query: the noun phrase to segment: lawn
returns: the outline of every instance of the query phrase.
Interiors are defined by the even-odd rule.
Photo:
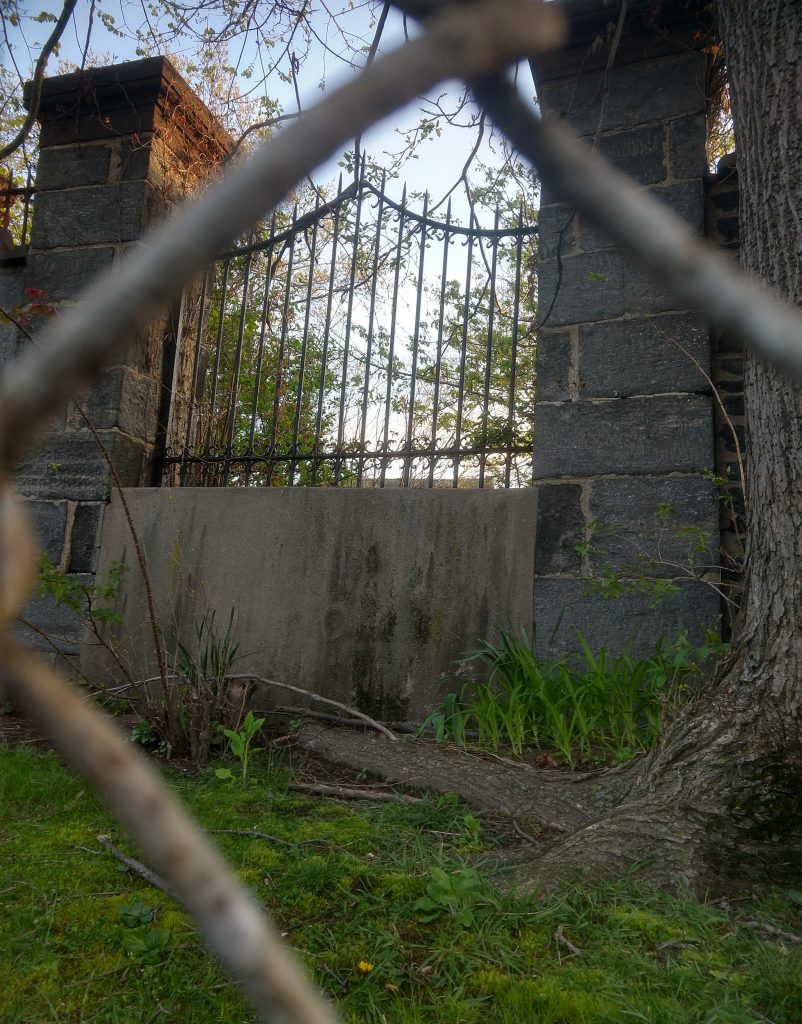
[[[704,904],[687,895],[668,895],[631,881],[560,888],[548,896],[522,898],[504,891],[504,874],[495,867],[500,849],[517,841],[502,821],[473,813],[454,799],[430,798],[408,805],[311,798],[288,789],[288,769],[258,753],[248,785],[168,768],[167,779],[207,829],[232,830],[215,836],[243,879],[269,911],[346,1021],[414,1024],[594,1024],[600,1022],[735,1024],[802,1022],[802,946],[793,941],[802,931],[802,893],[777,891],[752,901]],[[243,1002],[207,956],[192,925],[168,898],[122,868],[96,841],[102,833],[131,853],[136,853],[92,795],[52,755],[25,745],[0,747],[0,1020],[5,1024],[85,1022],[95,1024],[240,1024],[251,1019]]]

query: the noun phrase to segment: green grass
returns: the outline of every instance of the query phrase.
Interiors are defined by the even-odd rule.
[[[336,803],[287,793],[287,774],[257,755],[247,787],[215,780],[213,769],[198,778],[171,772],[167,778],[207,828],[256,829],[285,840],[290,847],[249,836],[217,836],[241,877],[267,907],[347,1021],[398,1024],[589,1024],[629,1021],[707,1024],[798,1024],[802,1019],[802,953],[799,947],[764,937],[746,921],[767,921],[790,932],[802,932],[802,894],[780,893],[724,910],[686,896],[674,897],[631,882],[564,888],[543,899],[502,896],[488,870],[500,834],[454,799],[436,798],[411,806]],[[3,1024],[91,1022],[95,1024],[239,1024],[250,1019],[246,1007],[208,957],[190,923],[167,898],[124,871],[96,844],[95,835],[107,831],[123,848],[132,849],[84,786],[70,776],[53,756],[22,747],[0,749],[0,1016]],[[574,956],[553,938],[558,926],[583,955]]]

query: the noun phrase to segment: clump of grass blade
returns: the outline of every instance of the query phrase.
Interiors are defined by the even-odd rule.
[[[496,752],[505,749],[520,759],[527,749],[555,751],[572,768],[579,759],[623,761],[656,745],[667,717],[692,691],[693,682],[701,678],[710,662],[720,656],[725,648],[712,633],[705,644],[695,648],[684,634],[675,641],[659,641],[651,658],[637,660],[627,651],[614,657],[603,647],[595,654],[583,636],[577,633],[579,649],[575,658],[539,659],[524,628],[517,633],[502,630],[498,643],[483,640],[465,655],[465,662],[477,662],[485,668],[486,679],[465,683],[459,692],[449,694],[442,705],[424,722],[422,729],[433,729],[436,739],[450,739],[465,747],[470,737],[478,746]]]

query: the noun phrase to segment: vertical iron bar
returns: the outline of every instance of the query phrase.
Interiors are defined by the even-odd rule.
[[[273,253],[275,233],[276,217],[275,212],[271,218],[267,248],[263,251],[266,255],[266,270],[256,365],[254,377],[254,386],[250,422],[249,438],[247,454],[252,458],[255,454],[254,447],[256,423],[259,415],[258,406],[266,331],[269,319],[269,298],[273,275]],[[246,466],[245,481],[245,486],[249,486],[254,463],[249,460]]]
[[[380,487],[384,488],[389,457],[389,424],[392,394],[393,367],[400,274],[404,224],[406,208],[406,184],[402,192],[401,209],[399,215],[398,236],[396,250],[395,268],[388,356],[388,371],[385,404],[383,451],[381,458]]]
[[[359,235],[361,220],[361,210],[363,198],[363,189],[359,186],[356,197],[356,208],[354,225],[353,248],[350,271],[346,322],[343,346],[343,361],[338,422],[338,439],[337,443],[338,451],[335,466],[334,486],[338,486],[343,459],[342,450],[344,445],[345,431],[345,413],[346,391],[348,376],[348,365],[350,350],[350,336],[352,323],[356,270],[358,259]]]
[[[288,320],[293,271],[294,251],[296,236],[294,230],[289,239],[285,288],[279,350],[277,364],[277,370],[274,385],[274,398],[270,436],[267,486],[271,486],[274,469],[274,460],[278,431],[278,421],[283,380],[283,366],[288,327]],[[297,218],[297,204],[293,207],[292,222],[293,229]]]
[[[198,319],[195,342],[189,399],[189,407],[187,417],[187,423],[180,475],[180,486],[186,486],[189,469],[188,453],[190,448],[196,400],[199,386],[198,378],[201,348],[203,341],[204,316],[206,303],[207,288],[211,269],[207,268],[203,275],[199,305]]]
[[[383,208],[386,183],[386,173],[383,173],[377,211],[377,221],[373,259],[371,289],[367,339],[366,343],[365,366],[365,376],[362,401],[360,433],[360,452],[357,476],[357,487],[361,487],[364,471],[366,434],[371,363],[373,338],[378,269],[381,241]]]
[[[449,198],[446,215],[446,230],[444,234],[444,243],[438,321],[437,351],[436,356],[433,401],[431,459],[429,470],[428,485],[430,489],[434,486],[434,479],[437,445],[437,425],[442,364],[442,353],[448,261],[450,242],[448,227],[451,221],[451,199]]]
[[[316,486],[319,460],[317,456],[320,443],[324,399],[325,395],[327,361],[331,327],[331,319],[339,234],[340,204],[334,209],[334,221],[332,231],[332,248],[326,314],[325,319],[321,360],[321,368],[315,428],[314,456],[312,467],[311,485]],[[340,175],[338,187],[338,196],[342,191],[342,175]]]
[[[223,479],[223,485],[227,486],[229,481],[233,452],[232,448],[238,405],[239,380],[247,314],[248,293],[249,289],[252,252],[248,251],[246,259],[242,290],[242,303],[235,355],[230,387],[230,393]],[[249,237],[248,245],[250,246],[253,235],[251,230]]]
[[[407,423],[406,452],[403,463],[402,478],[402,486],[409,487],[412,456],[414,424],[414,410],[416,394],[416,381],[419,347],[419,338],[424,269],[426,246],[426,221],[428,210],[428,190],[424,194],[423,217],[420,227],[420,250],[417,279],[417,288],[415,322],[412,349],[411,382],[410,387],[410,399]]]
[[[479,487],[483,489],[486,467],[488,439],[488,427],[493,349],[493,338],[495,311],[497,262],[499,239],[495,234],[492,241],[492,255],[490,279],[489,309],[485,358],[485,375],[482,414],[482,435],[480,456],[479,481]],[[494,232],[498,231],[500,212],[497,203],[494,221]]]
[[[209,404],[209,423],[205,448],[205,453],[207,457],[213,454],[211,443],[215,419],[215,410],[219,369],[223,339],[223,329],[224,325],[229,273],[231,258],[225,260],[221,294],[219,320],[216,343],[216,347],[212,378],[212,387]],[[208,482],[208,469],[203,479]]]
[[[316,257],[316,250],[318,226],[317,214],[320,203],[319,196],[316,200],[314,215],[315,219],[313,223],[306,298],[306,307],[298,375],[298,385],[296,395],[296,405],[294,418],[292,443],[288,482],[289,486],[293,486],[295,473],[297,465],[297,454],[304,380],[313,286]]]
[[[455,452],[453,487],[458,488],[459,482],[460,456],[459,452],[462,436],[462,424],[468,333],[468,326],[470,315],[470,296],[472,269],[474,234],[472,225],[473,221],[473,211],[471,211],[470,223],[471,227],[467,245],[468,250],[463,312],[462,337],[460,353],[460,363],[456,427],[455,434]]]
[[[504,486],[508,489],[510,484],[512,457],[512,448],[516,441],[516,430],[515,397],[517,366],[517,352],[519,323],[523,230],[523,208],[520,204],[518,220],[518,233],[516,241],[516,255],[513,318],[511,337],[511,355],[508,412],[507,438],[508,450],[506,460]]]
[[[28,244],[28,232],[29,210],[32,197],[31,189],[32,175],[29,168],[26,178],[26,190],[23,197],[23,214],[22,233],[20,243],[23,246]],[[9,177],[9,186],[12,183]]]

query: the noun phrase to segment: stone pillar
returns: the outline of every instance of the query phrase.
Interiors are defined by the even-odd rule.
[[[38,289],[55,309],[74,303],[82,288],[96,275],[114,267],[153,223],[166,215],[176,200],[192,192],[213,172],[229,149],[231,139],[165,58],[158,57],[45,80],[39,115],[41,128],[35,211],[25,274],[26,286]],[[113,486],[111,469],[78,411],[72,406],[17,474],[18,490],[27,498],[45,550],[56,565],[90,583],[95,572],[101,520]],[[172,386],[178,310],[152,323],[126,352],[123,363],[107,369],[81,401],[82,408],[99,434],[123,486],[131,487],[153,484],[157,447],[169,406],[162,397]],[[84,631],[81,617],[39,600],[27,612],[29,618],[72,654]],[[33,636],[32,643],[52,650],[44,638]]]
[[[577,628],[595,645],[619,652],[630,641],[636,650],[649,651],[660,637],[672,638],[687,628],[695,636],[719,623],[720,598],[705,582],[682,582],[671,596],[657,603],[654,584],[638,582],[649,577],[671,580],[703,565],[718,565],[718,514],[716,489],[704,475],[715,467],[713,399],[707,378],[711,367],[709,328],[703,317],[654,281],[606,235],[584,219],[559,194],[545,193],[540,213],[540,317],[535,425],[535,474],[539,491],[535,576],[535,623],[541,652],[575,649]],[[629,8],[611,71],[605,70],[621,7],[606,0],[569,0],[566,6],[573,30],[568,49],[540,61],[535,71],[543,116],[564,118],[612,162],[703,234],[705,229],[705,46],[710,38],[709,26],[692,13],[703,4],[634,2]],[[607,578],[627,593],[612,600],[600,595],[598,581]]]

